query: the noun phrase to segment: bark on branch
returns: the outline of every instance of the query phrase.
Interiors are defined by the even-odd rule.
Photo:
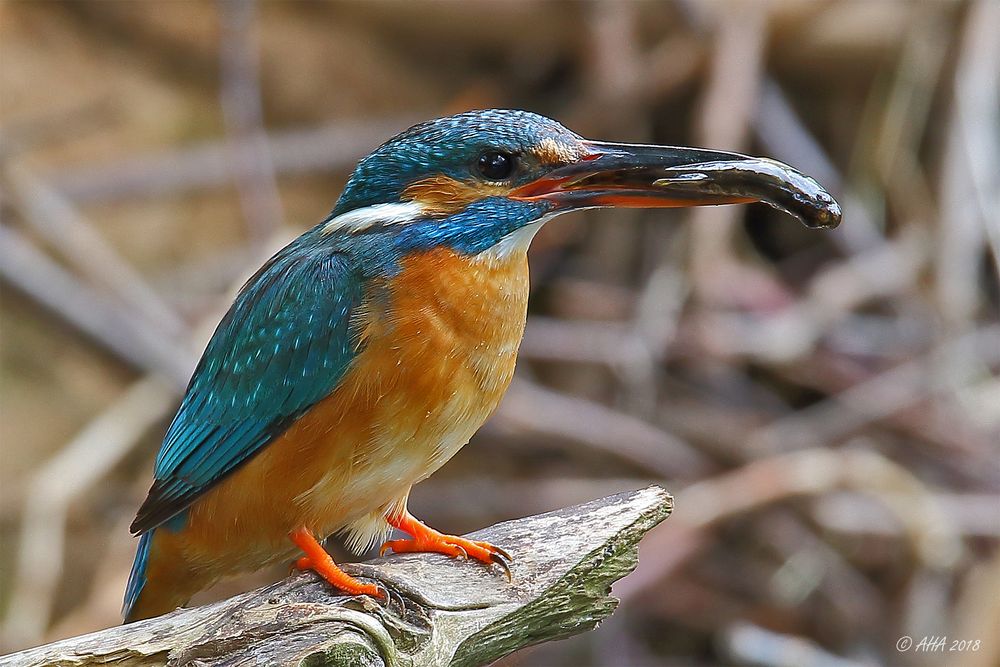
[[[383,608],[368,598],[337,597],[311,573],[299,574],[278,583],[210,605],[177,611],[162,617],[64,640],[0,658],[0,665],[184,665],[217,666],[266,665],[408,667],[485,664],[526,646],[587,631],[613,612],[617,602],[610,594],[610,584],[634,569],[640,537],[670,514],[673,498],[659,487],[651,487],[548,513],[498,524],[469,536],[501,545],[514,556],[512,585],[496,571],[480,565],[429,554],[397,555],[344,567],[358,577],[376,579],[391,591],[391,602]]]

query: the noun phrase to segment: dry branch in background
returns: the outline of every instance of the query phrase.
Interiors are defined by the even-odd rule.
[[[345,567],[353,575],[377,580],[390,592],[390,602],[384,608],[369,598],[334,596],[327,585],[310,574],[300,574],[273,585],[220,602],[51,644],[0,658],[2,667],[113,665],[299,665],[340,667],[346,665],[434,667],[440,665],[470,666],[486,664],[525,646],[570,636],[593,628],[616,608],[617,601],[609,595],[611,584],[635,569],[639,539],[672,512],[672,497],[659,487],[649,487],[549,513],[502,523],[469,536],[502,545],[514,555],[512,584],[496,572],[473,563],[424,554],[402,555]]]

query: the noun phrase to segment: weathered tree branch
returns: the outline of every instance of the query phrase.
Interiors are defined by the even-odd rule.
[[[635,568],[640,537],[670,514],[673,498],[659,487],[651,487],[544,514],[502,523],[470,535],[502,546],[514,555],[512,584],[496,571],[480,565],[429,554],[397,555],[344,568],[359,577],[376,579],[390,591],[391,602],[383,607],[368,598],[337,597],[312,574],[299,574],[281,582],[210,605],[179,610],[162,617],[64,640],[0,658],[0,665],[215,665],[392,666],[482,665],[529,645],[569,636],[591,629],[613,612],[618,600],[610,596],[610,584]]]

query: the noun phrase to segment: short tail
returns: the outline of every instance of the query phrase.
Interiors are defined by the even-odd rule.
[[[123,622],[128,623],[165,614],[186,603],[205,583],[202,577],[196,576],[178,553],[173,553],[169,548],[164,553],[164,544],[157,544],[160,540],[154,540],[155,529],[141,535],[126,589],[122,610]]]
[[[136,555],[131,570],[126,588],[122,611],[122,616],[126,623],[136,620],[132,615],[138,600],[146,583],[146,573],[148,566],[150,548],[154,531],[149,531],[141,534]]]

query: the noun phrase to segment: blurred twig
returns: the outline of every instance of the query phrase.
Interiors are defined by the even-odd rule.
[[[1000,45],[989,27],[1000,20],[1000,5],[990,0],[981,0],[972,4],[963,27],[960,55],[955,78],[950,121],[947,130],[940,185],[942,221],[937,260],[937,286],[939,305],[951,327],[960,326],[971,316],[978,304],[978,259],[983,239],[989,242],[996,277],[1000,277]]]
[[[695,483],[676,494],[677,507],[687,507],[686,512],[677,514],[678,527],[669,532],[651,531],[646,548],[658,553],[659,557],[641,564],[634,577],[616,587],[616,592],[625,599],[656,588],[655,582],[671,573],[703,547],[707,540],[705,532],[726,521],[779,501],[801,496],[818,496],[834,490],[853,489],[869,494],[884,504],[900,521],[916,555],[933,568],[948,568],[964,552],[960,536],[943,516],[925,486],[907,470],[872,451],[857,449],[836,452],[824,449],[807,449],[797,452],[779,455],[753,462],[733,471]]]
[[[860,662],[835,656],[824,650],[814,642],[802,638],[776,633],[761,627],[746,623],[737,623],[725,629],[722,633],[721,640],[730,658],[739,664],[752,665],[763,667],[864,667],[874,665],[869,661]]]
[[[251,237],[258,242],[263,241],[281,226],[283,218],[282,204],[275,177],[275,171],[264,127],[262,101],[259,80],[259,51],[255,31],[255,0],[219,0],[222,33],[220,41],[221,65],[221,101],[229,143],[230,160],[243,168],[233,168],[243,214],[249,226]]]
[[[491,423],[506,428],[528,429],[536,435],[564,438],[637,464],[645,470],[663,478],[694,477],[709,468],[708,461],[697,451],[681,440],[636,418],[618,412],[596,403],[545,389],[519,377],[512,385]]]
[[[253,165],[241,162],[235,165],[229,158],[228,143],[224,141],[209,141],[201,144],[142,156],[126,158],[103,165],[90,164],[48,172],[42,175],[51,186],[75,202],[111,201],[133,197],[160,197],[194,191],[211,190],[230,183],[235,174],[254,173]],[[347,169],[386,138],[420,119],[414,115],[371,120],[346,120],[315,128],[275,131],[266,137],[275,174],[292,175]]]
[[[36,248],[34,244],[20,233],[4,224],[0,229],[0,273],[2,277],[88,335],[120,358],[143,369],[159,372],[180,387],[185,385],[193,366],[191,352],[168,338],[164,338],[156,328],[113,301],[80,282]]]
[[[82,274],[106,288],[123,300],[125,306],[137,316],[145,317],[162,335],[176,340],[182,338],[187,326],[173,310],[146,281],[94,228],[60,193],[49,187],[24,167],[15,164],[7,166],[4,176],[16,198],[17,207],[26,222],[46,238],[55,249],[68,258]]]
[[[32,475],[25,498],[16,568],[9,603],[19,612],[8,616],[3,627],[4,640],[12,645],[31,645],[42,639],[50,621],[58,585],[64,573],[65,531],[68,513],[77,499],[121,461],[151,427],[166,417],[175,404],[176,392],[159,378],[148,377],[137,382],[114,403],[78,433],[76,437]]]
[[[950,386],[942,386],[941,379],[932,370],[951,363],[950,358],[972,349],[980,364],[986,367],[1000,362],[1000,326],[983,328],[948,341],[936,347],[928,354],[890,369],[816,404],[782,418],[751,435],[747,446],[760,453],[829,444],[837,441],[871,421],[883,419],[911,405],[934,397],[940,392],[950,390]]]

